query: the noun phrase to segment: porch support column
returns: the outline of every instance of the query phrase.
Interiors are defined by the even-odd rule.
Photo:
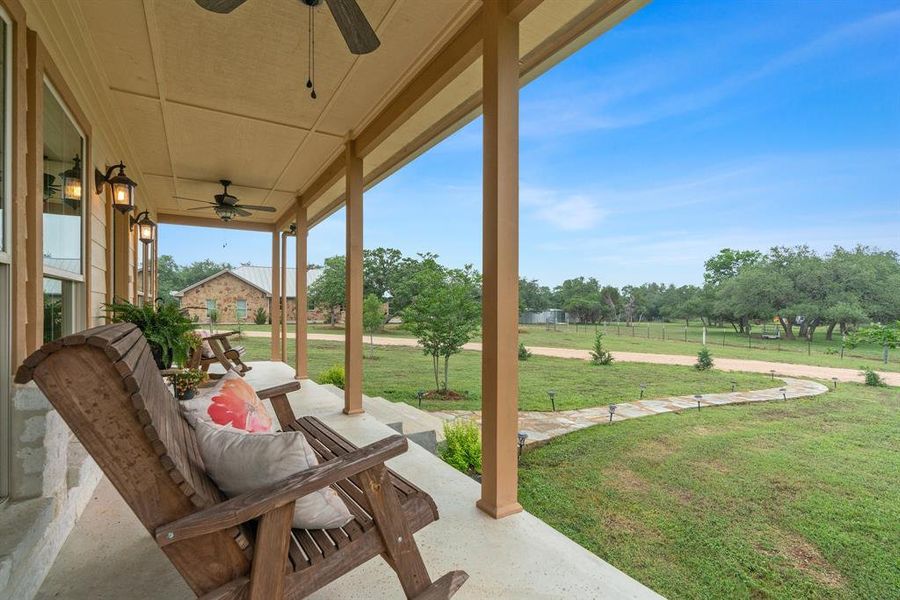
[[[280,339],[282,360],[287,361],[287,326],[288,316],[287,293],[287,242],[289,235],[286,231],[282,233],[281,256],[281,275],[280,279],[281,287],[281,305],[282,315],[280,327]]]
[[[482,5],[484,20],[483,67],[483,270],[483,351],[482,356],[483,466],[482,495],[476,506],[496,519],[522,511],[517,499],[517,408],[518,275],[518,24],[508,16],[506,2],[486,1]]]
[[[295,213],[296,221],[296,311],[295,339],[296,349],[296,365],[295,370],[297,379],[308,379],[307,312],[308,299],[307,288],[307,271],[308,267],[307,238],[308,229],[307,210],[303,205],[299,196],[296,201]]]
[[[271,358],[274,362],[282,360],[281,355],[281,345],[280,336],[281,332],[280,323],[281,317],[280,300],[281,296],[280,281],[281,272],[280,263],[279,231],[276,226],[272,233],[272,282],[270,316],[271,324]]]
[[[363,166],[362,159],[357,155],[354,140],[348,140],[345,151],[346,181],[346,250],[345,321],[345,380],[344,397],[345,401],[344,414],[362,414],[362,366],[363,349],[362,314],[363,292]]]

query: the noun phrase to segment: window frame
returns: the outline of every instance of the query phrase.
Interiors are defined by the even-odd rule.
[[[248,310],[247,299],[237,299],[235,305],[235,317],[239,320],[247,318]],[[243,310],[241,307],[241,303],[243,303]],[[243,314],[240,312],[243,311]]]
[[[0,19],[5,30],[2,62],[4,82],[3,97],[3,141],[2,178],[3,192],[0,201],[3,210],[2,239],[0,246],[0,346],[0,422],[0,505],[6,502],[10,493],[10,475],[12,464],[12,442],[11,427],[12,405],[11,398],[12,356],[13,352],[12,333],[13,314],[12,279],[14,246],[12,238],[13,204],[13,179],[16,175],[12,159],[14,145],[13,114],[14,104],[13,87],[13,73],[16,69],[17,54],[14,45],[18,25],[4,2],[0,1]]]
[[[215,299],[206,299],[205,304],[206,302],[206,316],[208,319],[210,310],[214,310],[213,311],[217,310],[217,303]]]

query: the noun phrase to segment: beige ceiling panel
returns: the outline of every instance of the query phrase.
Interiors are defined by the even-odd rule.
[[[321,126],[325,131],[342,132],[351,131],[359,126],[362,119],[369,114],[377,100],[394,91],[398,83],[416,63],[422,54],[430,50],[435,40],[468,4],[466,0],[443,0],[439,2],[415,0],[398,0],[398,5],[382,24],[378,33],[382,44],[375,53],[360,57],[360,62],[350,75],[342,90],[340,101],[334,104],[324,117]]]
[[[171,175],[171,164],[166,139],[162,113],[158,100],[126,93],[113,92],[123,122],[127,128],[131,141],[131,147],[138,161],[138,168],[145,173]]]
[[[311,127],[354,60],[325,4],[316,9],[316,63],[315,80],[318,100],[311,99],[306,85],[308,70],[308,9],[296,0],[250,0],[230,14],[220,15],[203,10],[194,2],[184,0],[155,3],[159,26],[150,34],[158,37],[168,97],[174,100],[303,127]],[[382,19],[392,0],[363,0],[360,4],[371,22],[376,23]]]
[[[314,133],[306,141],[298,154],[294,158],[278,185],[278,189],[296,191],[303,189],[318,172],[323,163],[329,162],[343,146],[343,140],[332,136]]]
[[[142,185],[139,185],[135,192],[137,203],[142,206],[146,203],[150,204],[158,210],[169,212],[179,207],[179,203],[174,197],[175,193],[174,184],[172,178],[152,175],[144,175]]]
[[[292,153],[306,133],[302,130],[184,106],[170,104],[167,109],[171,118],[170,147],[174,158],[176,175],[181,178],[208,180],[230,179],[236,184],[257,187],[272,187]]]
[[[77,4],[84,15],[98,55],[102,60],[102,65],[111,87],[156,97],[158,90],[142,0],[80,0]]]

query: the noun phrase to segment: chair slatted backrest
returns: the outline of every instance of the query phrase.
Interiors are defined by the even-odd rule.
[[[135,325],[123,323],[97,327],[47,343],[25,360],[16,375],[16,383],[35,382],[151,534],[157,527],[222,501],[224,497],[205,472],[193,431],[179,413],[177,404],[160,373],[146,339]],[[164,546],[163,550],[198,596],[249,572],[247,535],[234,529]]]

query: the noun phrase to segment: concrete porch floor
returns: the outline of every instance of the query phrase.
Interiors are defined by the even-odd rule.
[[[412,442],[407,453],[390,461],[389,466],[433,495],[441,518],[415,535],[429,571],[434,579],[453,569],[464,569],[471,577],[455,597],[462,599],[505,598],[661,598],[657,594],[573,542],[527,511],[496,522],[474,507],[480,493],[478,484]],[[170,600],[195,597],[109,482],[104,478],[65,544],[36,597],[40,599],[67,598],[107,600],[127,598]],[[296,415],[314,415],[360,446],[396,433],[369,415],[346,416],[341,412],[342,404],[338,397],[310,381],[303,381],[303,389],[290,397]],[[404,596],[394,573],[381,559],[375,559],[312,595],[311,599],[400,598]],[[246,378],[257,390],[293,378],[294,370],[283,363],[257,362]]]

